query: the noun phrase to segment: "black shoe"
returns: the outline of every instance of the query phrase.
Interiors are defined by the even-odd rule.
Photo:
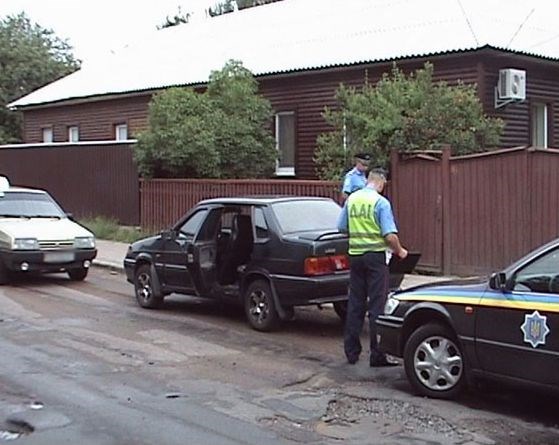
[[[346,356],[347,358],[347,362],[352,365],[356,363],[359,359],[359,358],[358,354],[357,356]]]
[[[397,366],[400,364],[398,363],[393,361],[389,361],[387,357],[380,357],[382,358],[372,359],[370,361],[370,366],[373,367],[390,367]]]

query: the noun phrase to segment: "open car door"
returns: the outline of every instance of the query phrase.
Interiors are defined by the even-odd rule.
[[[218,234],[221,215],[223,209],[223,205],[212,205],[209,210],[205,220],[202,224],[193,242],[188,246],[187,259],[187,266],[197,294],[202,297],[213,297],[217,296],[218,289],[217,282],[217,266]]]

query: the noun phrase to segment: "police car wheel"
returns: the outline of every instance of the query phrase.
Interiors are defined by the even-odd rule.
[[[163,300],[163,296],[158,293],[154,290],[153,279],[151,266],[148,264],[144,264],[139,266],[135,273],[134,284],[136,300],[141,307],[151,309],[159,307]]]
[[[416,329],[410,336],[404,348],[404,365],[407,378],[415,390],[422,395],[434,398],[448,399],[453,398],[465,387],[465,361],[461,348],[455,336],[450,329],[439,323],[430,323]]]
[[[245,293],[244,303],[246,316],[249,323],[253,329],[260,331],[270,331],[276,329],[280,320],[275,304],[270,285],[266,280],[256,280],[249,285]]]

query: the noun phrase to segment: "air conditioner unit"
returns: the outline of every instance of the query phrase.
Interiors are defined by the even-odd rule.
[[[498,92],[499,99],[506,100],[525,100],[526,96],[526,72],[523,70],[506,68],[508,69],[499,69]]]

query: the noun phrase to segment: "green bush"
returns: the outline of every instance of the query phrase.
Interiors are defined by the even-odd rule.
[[[99,216],[93,218],[80,220],[79,223],[89,230],[99,239],[130,243],[150,235],[152,234],[138,228],[119,225],[117,220]]]
[[[206,93],[198,93],[189,88],[171,88],[155,95],[150,104],[148,118],[150,128],[138,135],[138,142],[135,147],[135,158],[141,174],[145,177],[216,178],[244,178],[269,177],[274,171],[277,154],[270,128],[272,109],[269,102],[257,94],[257,83],[253,76],[240,62],[229,61],[222,70],[212,72]]]
[[[433,82],[433,66],[427,62],[423,68],[407,76],[395,66],[390,74],[385,74],[376,85],[366,84],[361,90],[341,85],[336,93],[338,109],[326,108],[323,115],[334,131],[319,135],[315,155],[318,176],[324,179],[339,179],[351,164],[354,153],[365,151],[372,155],[375,165],[388,166],[390,149],[406,151],[439,149],[441,144],[451,144],[453,154],[464,154],[484,151],[497,145],[504,125],[500,119],[486,117],[476,92],[476,86],[459,83],[452,87],[443,82]]]

